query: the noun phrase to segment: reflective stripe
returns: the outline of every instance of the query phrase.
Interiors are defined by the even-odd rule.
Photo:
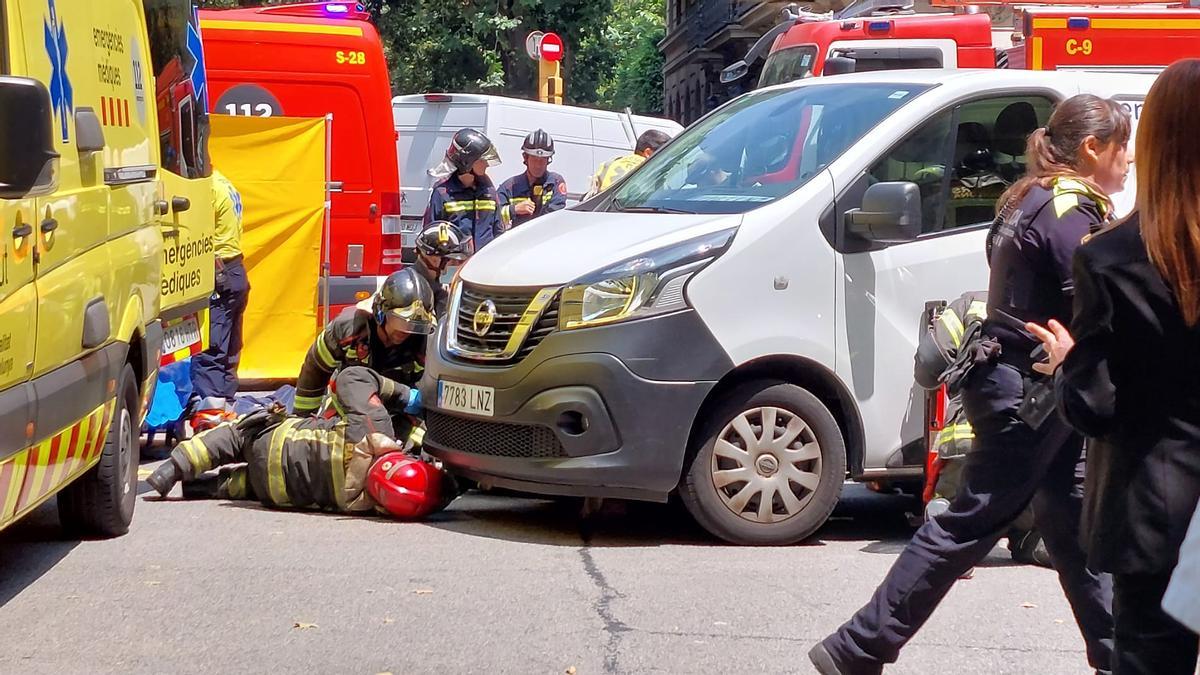
[[[296,418],[288,418],[272,434],[270,442],[267,471],[268,475],[268,492],[272,503],[281,506],[289,505],[289,501],[283,469],[283,446],[289,435],[289,431],[302,421]]]
[[[425,430],[423,426],[414,426],[409,436],[409,440],[415,445],[422,445],[425,434]]]
[[[937,435],[937,441],[939,444],[956,440],[974,440],[974,435],[972,426],[968,423],[963,423],[943,428]]]
[[[940,315],[940,321],[948,332],[955,347],[960,346],[964,331],[963,323],[953,310],[948,309]]]
[[[212,458],[206,447],[203,443],[201,435],[183,442],[180,446],[192,467],[193,477],[212,469]]]
[[[346,511],[345,480],[345,471],[346,467],[345,454],[345,443],[336,441],[331,449],[331,467],[332,473],[331,478],[332,482],[331,486],[337,508],[341,511]]]
[[[318,359],[327,368],[332,369],[337,366],[337,361],[331,353],[325,340],[326,333],[323,331],[316,341]]]
[[[527,197],[514,197],[510,200],[512,204],[531,203],[534,201]]]
[[[446,213],[456,213],[465,212],[474,208],[474,201],[466,201],[464,202],[446,202],[443,206],[443,211]]]
[[[322,396],[296,396],[294,400],[294,410],[301,411],[307,411],[319,408],[323,398]]]
[[[244,499],[248,496],[247,483],[247,471],[243,468],[234,471],[225,485],[227,498],[235,500]]]
[[[494,211],[497,207],[496,202],[492,200],[476,200],[473,207],[477,210],[489,210]]]
[[[987,312],[987,306],[986,301],[975,300],[970,303],[966,313],[966,317],[969,321],[975,319],[986,320]]]

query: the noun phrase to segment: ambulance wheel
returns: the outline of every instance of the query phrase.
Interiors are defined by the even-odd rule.
[[[787,545],[806,539],[824,523],[838,501],[846,472],[846,452],[842,434],[832,414],[818,398],[799,386],[777,382],[756,382],[738,388],[716,407],[698,434],[679,490],[683,503],[696,521],[712,534],[731,543],[751,545]]]
[[[139,400],[135,374],[131,366],[125,365],[119,379],[114,413],[105,440],[98,464],[76,480],[59,494],[58,501],[60,520],[65,530],[72,534],[84,536],[115,537],[126,533],[131,523],[137,494],[138,466],[137,456],[138,448],[137,423]]]

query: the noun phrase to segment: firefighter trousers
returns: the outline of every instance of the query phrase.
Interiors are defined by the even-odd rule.
[[[976,437],[974,450],[967,455],[962,488],[946,512],[926,522],[913,537],[867,604],[822,643],[844,672],[852,674],[881,673],[884,664],[895,662],[903,645],[916,634],[959,577],[987,556],[1016,519],[1032,501],[1037,530],[1041,533],[1085,642],[1089,665],[1100,671],[1109,671],[1113,647],[1112,578],[1090,572],[1078,538],[1083,499],[1081,482],[1083,439],[1053,415],[1035,431],[1015,414],[1024,397],[1024,376],[1014,368],[996,364],[974,373],[962,400]]]
[[[258,500],[273,503],[270,490],[264,488],[274,480],[281,481],[282,477],[268,475],[271,469],[267,456],[274,440],[284,445],[321,443],[325,440],[353,445],[371,433],[380,433],[395,439],[393,421],[381,397],[383,390],[390,397],[407,396],[407,387],[401,392],[369,368],[357,366],[340,370],[334,381],[334,405],[340,416],[336,419],[310,418],[294,418],[258,411],[199,434],[181,443],[172,451],[170,459],[178,466],[184,481],[194,481],[215,468],[244,463],[236,469],[222,469],[214,497]],[[322,472],[304,472],[305,480],[328,481],[330,477]],[[288,457],[290,447],[276,449],[282,457]],[[279,466],[278,471],[292,471],[292,466]],[[344,424],[344,433],[335,431],[336,427]]]

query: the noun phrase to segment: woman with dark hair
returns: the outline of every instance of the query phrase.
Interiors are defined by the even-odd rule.
[[[1027,327],[1042,339],[1050,360],[1041,370],[1055,372],[1059,407],[1071,425],[1091,438],[1083,517],[1089,566],[1114,574],[1115,674],[1190,675],[1196,671],[1198,637],[1165,613],[1160,605],[1200,494],[1200,195],[1200,137],[1195,128],[1195,110],[1200,101],[1200,59],[1178,61],[1159,76],[1146,98],[1137,139],[1138,185],[1136,213],[1080,247],[1074,261],[1075,310],[1071,334],[1057,321]]]
[[[1077,471],[1082,465],[1083,441],[1066,424],[1026,403],[1037,382],[1032,368],[1037,340],[1022,328],[1026,322],[1068,317],[1071,310],[1070,261],[1081,239],[1107,222],[1111,208],[1108,193],[1121,190],[1127,171],[1126,148],[1130,133],[1129,117],[1117,102],[1088,95],[1079,95],[1060,103],[1045,126],[1028,139],[1028,172],[1004,194],[989,242],[991,271],[984,339],[964,348],[957,364],[974,363],[962,386],[962,405],[975,433],[975,447],[967,456],[960,489],[947,511],[930,519],[918,530],[870,601],[833,634],[810,650],[809,657],[823,675],[881,673],[884,664],[896,661],[902,646],[915,635],[958,578],[983,559],[1033,500],[1036,525],[1043,537],[1086,644],[1089,663],[1099,671],[1108,671],[1112,647],[1111,585],[1108,579],[1089,572],[1078,540],[1081,500]]]

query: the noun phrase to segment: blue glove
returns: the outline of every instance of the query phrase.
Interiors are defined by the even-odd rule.
[[[419,415],[423,410],[421,394],[418,388],[414,387],[410,389],[410,391],[407,404],[403,411],[406,413],[412,415]]]

